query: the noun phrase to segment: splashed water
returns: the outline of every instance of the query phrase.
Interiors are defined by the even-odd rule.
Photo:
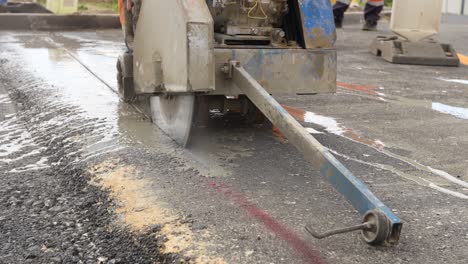
[[[15,116],[9,115],[10,117],[0,122],[0,130],[2,133],[0,136],[0,164],[9,165],[27,159],[34,161],[34,157],[43,155],[41,159],[26,166],[11,169],[10,172],[21,172],[44,169],[50,167],[47,165],[48,157],[41,154],[44,149],[35,142],[33,135],[25,128],[24,123]]]

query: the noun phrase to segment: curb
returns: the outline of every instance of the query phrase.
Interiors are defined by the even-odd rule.
[[[7,5],[5,6],[0,6],[0,13],[53,13],[47,9],[43,6],[39,4],[35,3],[7,3]]]
[[[84,29],[97,29],[121,28],[119,17],[118,15],[65,15],[43,14],[23,14],[5,13],[0,15],[0,30],[61,30]]]

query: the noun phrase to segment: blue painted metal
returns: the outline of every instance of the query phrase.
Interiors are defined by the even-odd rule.
[[[400,218],[396,215],[368,189],[366,185],[361,181],[339,161],[330,153],[328,149],[324,148],[317,140],[313,139],[311,142],[310,147],[317,149],[320,153],[319,158],[315,157],[310,159],[314,164],[318,164],[319,171],[336,190],[343,195],[346,199],[359,213],[363,215],[374,209],[380,210],[386,217],[390,225],[390,233],[386,241],[393,244],[398,242],[402,226]],[[277,110],[283,112],[284,111],[280,105]]]
[[[297,0],[301,16],[305,43],[308,50],[298,49],[274,49],[264,50],[258,49],[254,54],[243,61],[243,68],[235,66],[234,82],[265,115],[277,127],[283,132],[286,136],[320,172],[337,191],[341,193],[352,206],[361,214],[365,214],[373,210],[378,210],[385,215],[391,227],[387,242],[394,243],[398,242],[402,224],[400,219],[387,207],[356,177],[310,134],[272,97],[269,88],[285,80],[297,90],[302,85],[311,86],[311,81],[323,80],[327,73],[334,72],[335,74],[330,79],[331,85],[336,86],[336,52],[333,48],[336,38],[336,33],[330,0]],[[240,59],[236,51],[232,50],[232,59]],[[291,73],[295,74],[292,79]],[[326,54],[331,52],[332,56]]]
[[[215,56],[217,61],[225,61],[230,52],[230,59],[241,61],[243,62],[243,67],[271,94],[277,95],[282,94],[292,94],[299,93],[301,94],[332,93],[336,92],[336,75],[337,61],[335,49],[328,49],[324,50],[277,48],[279,49],[231,49],[228,51],[223,51],[226,49],[216,49]]]
[[[385,240],[390,243],[394,243],[398,242],[402,224],[399,218],[388,208],[357,178],[324,147],[309,133],[304,128],[300,123],[267,92],[245,68],[239,67],[236,61],[231,61],[231,65],[233,69],[232,77],[234,82],[265,115],[275,126],[279,128],[288,139],[304,156],[327,179],[336,190],[340,192],[359,213],[365,214],[372,210],[378,210],[385,215],[387,221],[390,225],[390,230]]]
[[[322,147],[319,142],[315,140],[314,147],[319,150],[322,157],[312,159],[314,163],[319,164],[320,173],[325,176],[332,186],[344,196],[348,201],[359,213],[364,214],[372,210],[377,209],[384,213],[391,225],[391,233],[386,241],[393,243],[398,241],[402,225],[401,220],[387,207],[357,178],[326,149]],[[313,49],[332,48],[336,40],[336,32],[331,2],[330,0],[298,0],[301,17],[303,25],[303,31],[306,48]]]
[[[374,209],[380,209],[385,212],[386,210],[390,220],[397,222],[399,222],[399,218],[390,211],[381,201],[377,199],[367,187],[358,179],[342,164],[331,154],[327,150],[323,154],[325,157],[326,161],[323,165],[320,171],[337,190],[345,196],[354,207],[358,211],[362,214]]]
[[[322,150],[321,152],[325,159],[321,168],[320,169],[321,174],[326,177],[329,182],[337,191],[341,193],[356,210],[362,214],[364,214],[374,209],[377,209],[384,213],[391,225],[391,233],[387,241],[394,244],[398,241],[402,225],[401,220],[387,207],[357,178],[327,150]]]
[[[336,33],[332,8],[330,0],[306,0],[300,1],[298,0],[302,20],[304,37],[306,48],[332,48],[336,40]]]

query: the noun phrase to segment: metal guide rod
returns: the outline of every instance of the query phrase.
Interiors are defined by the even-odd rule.
[[[319,233],[307,226],[304,228],[314,237],[320,239],[328,237],[334,235],[343,233],[347,233],[352,231],[363,230],[368,230],[372,229],[372,225],[371,224],[366,222],[362,224],[345,228],[337,229],[328,231],[323,233]]]
[[[399,218],[388,208],[358,179],[323,146],[293,117],[236,61],[230,61],[228,65],[223,69],[226,73],[228,78],[232,78],[233,81],[262,112],[273,124],[281,130],[292,144],[303,154],[305,158],[311,162],[313,166],[321,172],[335,189],[339,191],[359,213],[364,214],[375,209],[380,210],[387,219],[390,227],[386,242],[391,243],[397,243],[400,235],[402,224]]]

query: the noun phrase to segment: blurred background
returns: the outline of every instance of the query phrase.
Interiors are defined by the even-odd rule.
[[[53,12],[59,14],[82,13],[118,13],[118,0],[0,0],[0,4],[3,2],[15,3],[28,2],[32,2],[40,4],[47,8]],[[462,15],[468,15],[468,0],[444,0],[443,7],[443,13]],[[366,3],[366,0],[352,0],[351,11],[361,11]],[[386,9],[391,9],[393,0],[385,0]],[[329,0],[334,4],[337,0]]]

